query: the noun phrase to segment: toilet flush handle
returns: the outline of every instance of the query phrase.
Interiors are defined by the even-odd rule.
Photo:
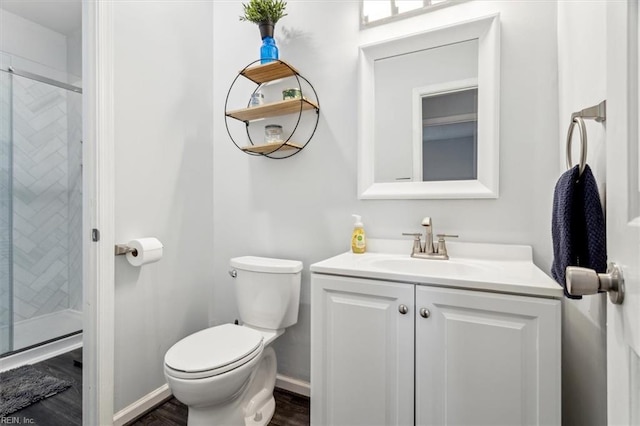
[[[237,276],[237,271],[234,269],[228,271],[229,275],[233,278],[236,278]]]

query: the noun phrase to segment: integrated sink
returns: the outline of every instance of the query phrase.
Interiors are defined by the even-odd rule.
[[[372,267],[387,270],[392,272],[415,275],[436,276],[440,277],[445,276],[463,276],[470,277],[480,274],[485,274],[491,270],[490,266],[471,262],[473,261],[459,259],[439,260],[432,260],[418,259],[407,256],[406,258],[375,258],[370,261]]]
[[[377,240],[368,239],[368,253],[362,254],[344,253],[311,265],[311,272],[410,283],[421,285],[432,285],[477,290],[558,298],[563,296],[562,288],[544,272],[533,263],[532,250],[530,246],[495,244],[455,242],[447,243],[450,257],[448,260],[415,258],[410,256],[411,242],[404,240]]]

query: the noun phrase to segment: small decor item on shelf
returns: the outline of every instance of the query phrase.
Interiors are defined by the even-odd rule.
[[[271,37],[265,37],[262,41],[262,45],[260,51],[261,64],[268,63],[279,59],[279,52],[274,39]]]
[[[265,126],[265,143],[282,143],[282,125],[270,124]]]
[[[274,31],[274,27],[278,20],[287,15],[284,11],[287,5],[286,1],[280,0],[250,0],[248,4],[243,3],[244,15],[239,17],[241,21],[248,21],[258,24],[263,42],[260,51],[261,64],[271,62],[279,58],[279,53],[273,37]]]
[[[256,92],[251,95],[251,97],[249,105],[251,107],[259,106],[263,104],[264,102],[264,95],[260,92]]]
[[[298,88],[290,88],[288,89],[284,89],[282,92],[283,96],[283,100],[297,99],[301,99],[302,98],[302,94],[300,89]]]

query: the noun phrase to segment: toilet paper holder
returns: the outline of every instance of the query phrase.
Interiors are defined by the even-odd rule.
[[[129,264],[135,267],[139,267],[148,264],[157,262],[162,259],[164,246],[161,241],[154,237],[145,237],[141,238],[133,239],[123,244],[116,244],[114,251],[116,256],[124,255]]]
[[[128,253],[132,253],[133,256],[137,256],[138,253],[136,249],[131,247],[126,244],[116,244],[115,247],[115,255],[125,255]]]

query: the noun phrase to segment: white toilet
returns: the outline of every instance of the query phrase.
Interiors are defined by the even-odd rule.
[[[245,256],[231,259],[231,274],[234,280],[239,311],[243,325],[226,324],[202,330],[184,338],[175,344],[167,351],[164,361],[164,371],[167,382],[174,396],[188,407],[188,426],[209,425],[250,426],[266,425],[272,418],[275,408],[273,395],[277,366],[275,353],[270,343],[283,334],[285,328],[297,323],[300,290],[302,263],[298,261]]]

